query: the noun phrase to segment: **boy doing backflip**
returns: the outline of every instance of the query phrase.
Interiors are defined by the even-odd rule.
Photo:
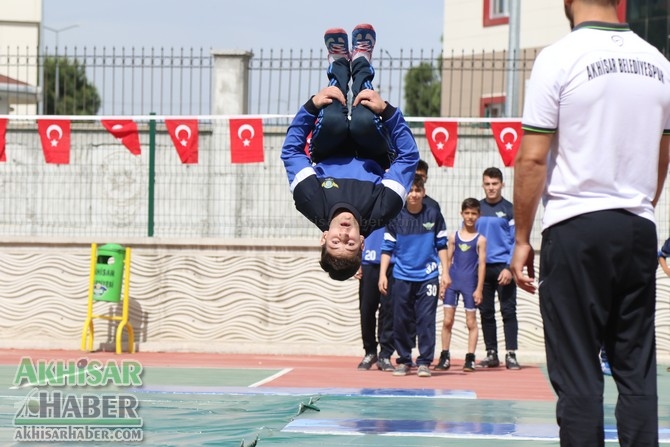
[[[412,183],[419,155],[415,140],[401,112],[383,100],[372,88],[374,73],[370,61],[376,38],[375,30],[370,24],[360,24],[352,32],[352,49],[350,53],[347,33],[342,29],[329,29],[324,36],[330,63],[328,70],[329,85],[310,98],[299,110],[288,129],[281,156],[285,167],[296,208],[323,232],[320,242],[322,249],[320,265],[333,279],[344,280],[354,275],[361,264],[364,237],[384,225],[400,212]],[[350,113],[347,104],[350,80],[354,100]],[[309,158],[304,150],[310,131],[312,135]]]
[[[441,338],[442,342],[442,351],[435,370],[448,370],[450,366],[450,344],[455,312],[458,302],[459,296],[463,296],[463,302],[466,313],[466,323],[468,330],[468,349],[463,368],[464,372],[475,372],[475,351],[477,343],[478,331],[476,316],[477,305],[481,304],[486,266],[486,238],[475,230],[475,224],[480,214],[480,201],[471,197],[462,201],[461,214],[463,221],[462,227],[448,237],[447,264],[452,284],[443,292],[444,314]]]

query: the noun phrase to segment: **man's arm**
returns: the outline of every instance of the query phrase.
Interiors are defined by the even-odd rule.
[[[652,202],[653,206],[655,207],[661,195],[666,178],[670,162],[670,135],[663,135],[661,139],[659,151],[659,155],[658,174],[656,194]]]
[[[527,292],[534,293],[535,289],[534,257],[534,253],[530,243],[530,237],[533,223],[546,182],[547,172],[546,160],[554,133],[544,133],[526,132],[523,136],[520,149],[515,160],[514,187],[515,248],[513,253],[511,269],[517,285]],[[526,275],[523,271],[525,265],[527,271]]]

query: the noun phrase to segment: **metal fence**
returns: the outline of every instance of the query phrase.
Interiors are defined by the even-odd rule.
[[[87,236],[101,238],[133,237],[267,239],[312,238],[316,241],[319,231],[295,209],[280,155],[286,129],[292,116],[264,118],[264,163],[232,164],[231,159],[229,121],[227,117],[202,117],[199,121],[198,164],[182,164],[160,116],[156,119],[155,152],[151,157],[149,117],[132,117],[139,123],[142,154],[133,155],[102,127],[98,117],[89,116],[72,123],[70,164],[45,164],[36,125],[32,120],[10,119],[6,137],[6,163],[0,163],[0,233],[4,235],[31,236]],[[460,223],[460,204],[465,197],[482,197],[481,174],[486,167],[503,165],[488,123],[462,119],[458,127],[458,146],[454,168],[440,168],[435,165],[424,133],[423,119],[409,118],[421,155],[430,165],[427,193],[440,203],[449,229],[456,229]],[[666,191],[658,208],[659,234],[666,238],[669,220]],[[507,184],[502,192],[511,199],[513,168],[502,168]],[[535,226],[539,231],[540,210]],[[539,232],[535,232],[534,241],[539,242]]]
[[[6,83],[0,82],[0,88],[11,94],[32,86],[36,92],[31,101],[24,98],[13,104],[13,114],[44,113],[44,98],[51,96],[57,102],[74,89],[79,81],[61,76],[56,83],[57,71],[43,69],[48,58],[79,64],[84,69],[86,79],[96,87],[101,99],[98,115],[204,115],[211,114],[213,59],[212,50],[201,48],[47,48],[42,52],[26,48],[0,48],[0,75],[11,79]],[[523,51],[511,59],[506,52],[491,53],[455,52],[444,54],[435,51],[401,50],[394,53],[379,47],[372,58],[376,73],[374,85],[384,98],[401,109],[405,108],[405,79],[409,70],[422,64],[430,66],[442,80],[442,116],[481,116],[482,100],[504,94],[507,77],[512,69],[518,71],[523,81],[528,75],[537,51]],[[326,84],[327,54],[325,50],[261,50],[253,50],[249,63],[249,88],[248,109],[251,114],[293,114],[304,101]],[[60,114],[78,114],[79,106],[75,101],[62,108]]]

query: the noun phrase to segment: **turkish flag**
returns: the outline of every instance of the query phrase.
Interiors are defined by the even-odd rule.
[[[424,123],[425,133],[431,151],[438,165],[441,166],[453,167],[454,165],[458,136],[457,133],[457,122],[453,121],[446,122],[442,121],[427,121]]]
[[[198,122],[196,119],[188,120],[165,119],[165,125],[183,164],[196,164],[198,161]]]
[[[38,119],[37,124],[46,163],[61,164],[69,164],[70,158],[70,146],[71,142],[70,127],[70,120],[62,119]]]
[[[6,134],[8,119],[0,119],[0,162],[6,162]]]
[[[257,118],[253,119],[230,119],[230,131],[231,163],[249,163],[264,162],[263,137],[263,128],[262,119]]]
[[[507,122],[491,122],[491,128],[498,148],[504,164],[507,167],[513,166],[516,154],[520,146],[522,134],[522,126],[520,121],[511,121]]]
[[[140,155],[141,151],[137,124],[133,120],[127,119],[122,119],[118,120],[101,120],[102,125],[130,151],[133,155]]]

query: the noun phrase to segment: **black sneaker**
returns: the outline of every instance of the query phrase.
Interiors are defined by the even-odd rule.
[[[516,354],[513,352],[507,352],[505,360],[506,368],[510,370],[520,370],[521,368],[516,358]]]
[[[396,368],[394,369],[393,374],[395,376],[403,376],[407,375],[410,369],[409,365],[407,364],[398,364]]]
[[[434,370],[439,370],[444,371],[449,369],[450,367],[450,352],[447,350],[442,350],[440,356],[439,360],[437,364],[434,368]]]
[[[464,364],[463,369],[464,372],[474,372],[476,367],[475,360],[475,354],[473,353],[467,353],[466,355]]]
[[[386,358],[380,357],[377,363],[377,368],[382,371],[387,372],[393,372],[395,368],[393,366],[389,358]]]
[[[487,357],[478,364],[482,367],[487,368],[499,367],[500,363],[497,353],[495,350],[488,350],[487,353]]]
[[[377,355],[375,354],[366,354],[365,356],[359,364],[357,368],[359,370],[369,370],[373,364],[377,363],[378,359]]]

